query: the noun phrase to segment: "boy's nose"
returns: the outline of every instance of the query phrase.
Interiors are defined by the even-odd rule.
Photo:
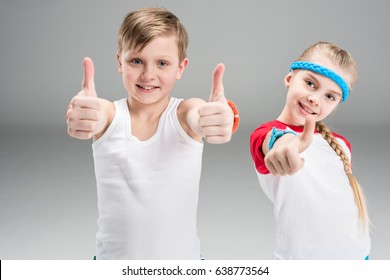
[[[143,70],[142,77],[143,79],[147,81],[153,79],[154,75],[154,70],[152,66],[145,66]]]

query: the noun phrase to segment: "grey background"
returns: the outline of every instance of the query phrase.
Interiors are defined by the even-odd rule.
[[[226,64],[224,83],[226,96],[238,104],[242,120],[240,128],[230,143],[220,146],[205,144],[199,207],[198,225],[203,254],[210,259],[273,259],[274,226],[272,205],[261,191],[250,157],[248,143],[250,134],[260,123],[276,118],[285,101],[285,91],[282,80],[290,64],[307,46],[318,41],[331,41],[348,49],[356,59],[360,70],[360,78],[348,101],[326,120],[333,129],[349,138],[353,147],[354,172],[364,187],[372,223],[372,259],[390,259],[389,187],[389,147],[388,73],[390,41],[387,30],[390,25],[389,4],[385,1],[235,1],[110,1],[1,0],[0,5],[0,248],[0,259],[91,259],[95,252],[95,239],[97,212],[95,182],[90,141],[81,141],[67,137],[64,116],[69,100],[79,91],[82,77],[82,60],[84,56],[91,56],[95,64],[95,80],[98,96],[113,100],[127,96],[117,72],[115,55],[117,30],[126,13],[139,7],[154,6],[166,7],[179,16],[190,35],[188,54],[190,63],[182,79],[177,84],[172,95],[185,98],[195,96],[207,99],[210,91],[212,70],[219,61]]]

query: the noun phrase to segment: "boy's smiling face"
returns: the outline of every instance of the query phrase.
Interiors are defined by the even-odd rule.
[[[155,38],[141,50],[128,50],[117,53],[118,63],[118,72],[122,74],[122,78],[124,86],[130,96],[143,104],[151,104],[156,103],[167,98],[172,90],[176,81],[180,79],[188,63],[187,58],[180,62],[178,52],[178,48],[175,35],[169,36],[159,36]]]

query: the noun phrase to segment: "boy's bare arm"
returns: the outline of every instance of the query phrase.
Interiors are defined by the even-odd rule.
[[[178,112],[179,120],[184,128],[191,137],[199,141],[203,138],[209,143],[220,144],[230,141],[232,134],[232,130],[234,119],[234,114],[227,101],[224,94],[223,80],[224,64],[219,64],[215,69],[213,75],[212,89],[210,94],[209,103],[197,98],[193,98],[183,101],[179,108]]]
[[[97,97],[94,82],[94,68],[92,60],[89,58],[84,58],[84,76],[81,91],[74,97],[72,99],[69,105],[66,118],[67,118],[68,134],[72,137],[80,139],[89,139],[93,137],[95,141],[103,135],[110,123],[115,112],[115,108],[113,103],[107,100]]]

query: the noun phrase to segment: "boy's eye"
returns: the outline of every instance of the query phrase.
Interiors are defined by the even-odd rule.
[[[141,60],[136,58],[137,59],[131,59],[130,62],[132,64],[137,64],[135,65],[139,64],[142,64],[142,61]]]
[[[157,63],[159,67],[163,67],[168,65],[169,64],[165,61],[158,61],[158,63]]]

